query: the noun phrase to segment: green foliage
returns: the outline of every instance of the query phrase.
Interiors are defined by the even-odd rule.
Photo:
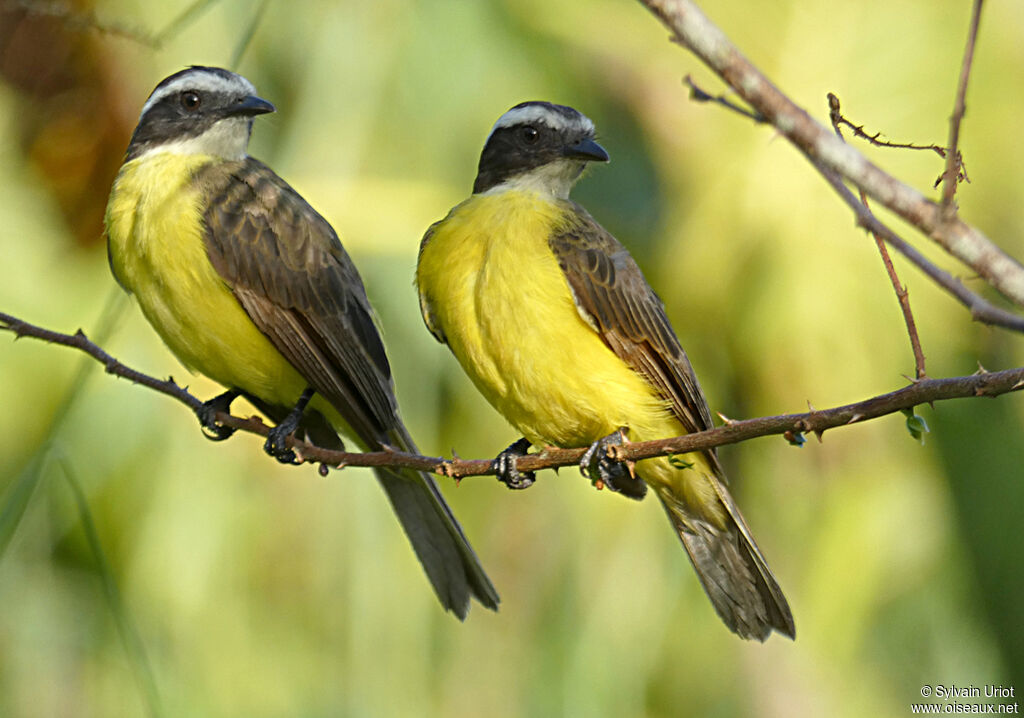
[[[924,419],[912,409],[906,409],[902,411],[906,418],[906,428],[913,438],[924,445],[924,434],[930,431]]]

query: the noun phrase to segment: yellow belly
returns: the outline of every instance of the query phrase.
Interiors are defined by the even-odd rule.
[[[476,195],[457,207],[438,226],[422,251],[417,272],[417,284],[436,329],[443,332],[452,351],[472,381],[493,406],[535,446],[584,447],[624,426],[631,441],[654,440],[688,433],[671,410],[671,403],[659,396],[653,387],[610,349],[579,314],[566,279],[548,244],[548,237],[560,228],[568,208],[531,193],[511,191],[498,195]],[[701,453],[681,456],[694,470],[680,470],[666,458],[647,459],[637,464],[637,474],[722,525],[722,510],[714,489],[715,474]]]
[[[588,444],[625,426],[635,441],[680,433],[681,427],[653,388],[609,349],[577,311],[569,286],[546,240],[559,224],[564,208],[531,193],[513,191],[494,196],[478,195],[459,206],[436,230],[421,255],[417,282],[456,357],[485,397],[532,443],[574,447]]]
[[[191,370],[199,372],[226,386],[239,389],[277,405],[291,406],[306,386],[302,378],[256,327],[208,260],[201,229],[199,198],[189,181],[193,172],[213,158],[160,153],[125,164],[116,180],[107,209],[106,221],[112,270],[120,283],[135,296],[144,314],[174,354]]]

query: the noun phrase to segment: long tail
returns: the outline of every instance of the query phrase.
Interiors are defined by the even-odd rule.
[[[381,468],[374,471],[442,605],[464,621],[467,614],[471,595],[490,610],[497,610],[500,598],[430,474],[412,470]],[[315,443],[326,448],[342,448],[342,443],[333,426],[316,410],[307,410],[301,426]],[[386,443],[399,450],[419,453],[403,424],[390,432]]]
[[[376,474],[442,604],[463,620],[467,615],[471,595],[487,608],[497,610],[500,598],[432,477],[428,474],[412,470],[378,469]],[[419,453],[404,427],[391,431],[391,445],[403,451]]]
[[[724,623],[741,638],[764,641],[773,629],[791,638],[795,638],[795,626],[788,603],[726,487],[715,477],[709,475],[724,509],[725,525],[721,529],[706,518],[695,513],[666,485],[658,484],[654,486],[711,602]]]

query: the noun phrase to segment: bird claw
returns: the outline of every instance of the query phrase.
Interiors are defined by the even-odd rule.
[[[526,438],[521,438],[502,451],[495,459],[492,464],[496,472],[498,480],[505,484],[509,489],[516,490],[526,489],[534,483],[536,479],[535,471],[519,471],[515,465],[517,458],[526,455],[531,443]]]
[[[299,463],[296,453],[286,445],[287,438],[292,435],[297,427],[298,421],[292,423],[287,420],[271,428],[263,447],[265,452],[282,464],[295,465]]]
[[[203,435],[211,441],[222,441],[233,435],[236,430],[231,427],[218,423],[215,418],[217,413],[221,412],[228,413],[233,400],[239,396],[238,392],[229,390],[203,403],[196,412],[200,422]]]
[[[269,431],[268,436],[264,444],[264,451],[281,463],[293,465],[301,464],[295,452],[287,447],[286,442],[289,436],[293,435],[298,428],[305,410],[314,393],[313,388],[307,388],[300,397],[295,406],[284,419]]]
[[[580,471],[598,488],[606,487],[610,490],[638,500],[646,497],[647,485],[642,479],[636,476],[633,469],[634,463],[613,457],[613,447],[623,446],[626,441],[624,431],[620,429],[594,442],[582,456],[579,465]]]

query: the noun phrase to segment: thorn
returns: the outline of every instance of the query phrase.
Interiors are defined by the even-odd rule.
[[[813,406],[810,400],[807,400],[807,404],[809,412],[815,412],[816,410]]]
[[[455,448],[451,448],[451,453],[453,460],[457,461],[461,461],[461,457],[458,454]]]
[[[720,412],[715,412],[720,419],[725,425],[730,426],[737,422],[726,416]]]
[[[813,432],[819,442],[819,444],[822,443],[822,437],[825,430],[823,429],[814,429]]]
[[[1014,391],[1019,389],[1024,388],[1024,380],[1020,380],[1022,381],[1019,381],[1011,387],[1010,386],[1010,391]]]
[[[987,374],[990,372],[984,368],[980,362],[979,360],[978,362],[978,369],[975,373],[975,375],[982,375]]]
[[[865,415],[857,413],[859,414],[855,414],[848,420],[847,425],[855,423],[863,419]]]

